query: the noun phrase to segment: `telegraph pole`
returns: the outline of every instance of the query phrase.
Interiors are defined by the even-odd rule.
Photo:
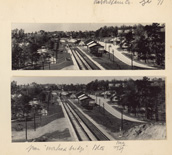
[[[105,116],[105,106],[103,102],[103,113]]]
[[[36,118],[35,113],[35,106],[34,108],[34,131],[36,131],[36,119],[35,116]]]
[[[112,50],[113,54],[113,63],[114,61],[114,49]]]
[[[25,113],[25,132],[26,142],[27,140],[27,113]]]
[[[123,107],[121,110],[121,130],[123,130]]]

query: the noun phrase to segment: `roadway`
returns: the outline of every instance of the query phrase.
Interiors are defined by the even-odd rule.
[[[121,61],[130,66],[131,66],[131,59],[122,54],[124,51],[120,51],[120,53],[117,48],[119,48],[111,43],[98,42],[100,43],[98,44],[102,44],[101,45],[105,47],[103,48],[107,51],[110,51],[111,54],[114,54],[115,58],[116,57]],[[156,69],[153,67],[151,67],[145,64],[142,64],[135,61],[133,61],[133,66],[146,69]],[[111,47],[112,48],[109,48],[109,44]],[[112,52],[114,49],[114,53]]]
[[[112,114],[114,116],[118,118],[119,119],[121,119],[121,112],[120,112],[115,109],[110,105],[108,103],[109,99],[106,99],[102,97],[97,96],[97,99],[98,105],[100,100],[100,106],[103,107],[103,102],[104,104],[104,106],[105,110]],[[127,116],[123,114],[123,119],[126,120],[134,122],[141,122],[139,123],[144,122],[137,119]],[[94,95],[88,95],[91,97],[96,100],[96,96]]]

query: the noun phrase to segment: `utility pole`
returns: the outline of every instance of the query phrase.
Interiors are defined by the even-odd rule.
[[[50,69],[50,61],[49,63],[49,71]]]
[[[97,103],[97,93],[96,95],[96,105]]]
[[[109,45],[109,60],[110,58],[110,51],[111,45]]]
[[[123,130],[123,108],[121,108],[121,130]]]
[[[105,116],[105,106],[103,102],[103,113]]]
[[[131,67],[133,70],[133,52],[131,52]]]
[[[57,53],[57,48],[56,50],[56,65],[57,63],[58,56]]]
[[[26,142],[27,140],[27,113],[25,113],[25,132]]]
[[[42,62],[43,69],[44,71],[44,62]]]
[[[34,108],[34,131],[36,131],[36,119],[35,116],[36,118],[35,114],[36,112],[35,111],[35,106]]]

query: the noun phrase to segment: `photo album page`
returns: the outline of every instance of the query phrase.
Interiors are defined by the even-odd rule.
[[[1,53],[0,60],[0,109],[1,123],[0,132],[1,136],[0,141],[0,154],[9,155],[34,155],[38,154],[65,155],[93,155],[171,155],[172,129],[172,84],[172,10],[172,0],[166,0],[52,0],[36,1],[16,0],[12,1],[8,0],[0,0],[0,29],[1,27],[0,39],[1,43],[0,48]]]

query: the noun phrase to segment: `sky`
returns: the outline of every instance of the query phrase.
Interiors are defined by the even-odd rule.
[[[17,28],[18,29],[24,29],[25,32],[28,33],[34,32],[42,30],[49,32],[54,31],[85,31],[85,30],[89,31],[94,30],[94,31],[100,28],[100,27],[107,26],[120,26],[125,25],[127,26],[130,25],[132,26],[139,23],[13,23],[12,26],[12,30]],[[151,24],[153,23],[140,23],[143,25]]]
[[[111,77],[113,76],[107,77],[94,77],[86,76],[84,77],[15,77],[11,78],[11,81],[16,81],[18,85],[27,84],[31,84],[29,83],[36,82],[38,84],[78,84],[76,83],[81,84],[86,84],[97,79],[100,80],[111,80],[115,79],[118,80],[122,80],[132,78],[134,80],[138,79],[142,79],[144,77],[140,76],[136,76],[132,77],[126,76],[119,76]],[[148,75],[148,77],[152,79],[153,78],[155,78],[155,76],[149,77]],[[159,78],[163,78],[161,77],[156,77]]]

